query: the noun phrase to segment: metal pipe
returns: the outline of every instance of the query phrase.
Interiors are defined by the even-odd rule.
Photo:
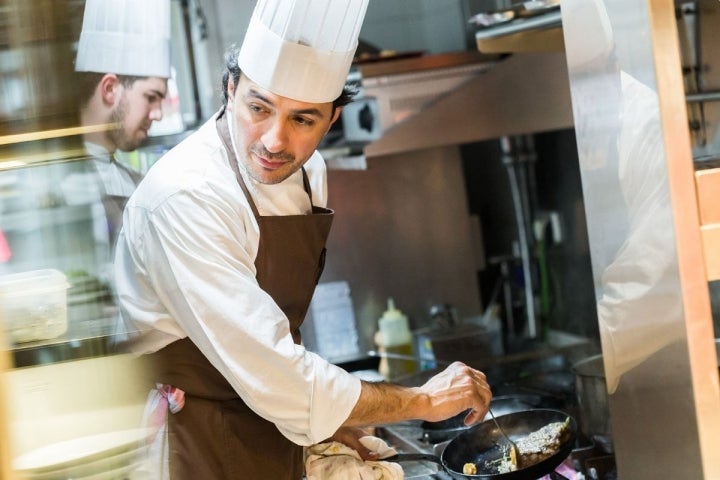
[[[527,320],[527,333],[530,338],[537,338],[537,333],[531,264],[530,249],[526,217],[529,213],[523,205],[523,198],[515,167],[516,160],[514,156],[511,140],[507,137],[501,137],[500,142],[502,153],[503,162],[506,167],[508,174],[516,220],[518,228],[518,235],[525,287],[525,308]]]
[[[686,102],[690,103],[712,101],[720,101],[720,91],[716,91],[714,92],[704,92],[688,94],[686,96]]]
[[[704,166],[709,165],[713,167],[717,167],[716,163],[720,160],[720,153],[713,153],[705,155],[701,155],[693,157],[693,161],[696,166]]]
[[[195,121],[198,122],[203,118],[200,97],[198,81],[197,66],[195,57],[194,44],[192,36],[192,26],[191,17],[189,9],[189,0],[181,0],[182,17],[185,33],[185,38],[188,56],[188,63],[190,71],[192,92],[193,94],[193,104],[195,117]]]
[[[503,292],[505,307],[505,314],[507,325],[507,334],[509,335],[515,332],[515,324],[513,308],[512,291],[510,280],[510,269],[507,261],[503,261],[500,265],[503,282]]]

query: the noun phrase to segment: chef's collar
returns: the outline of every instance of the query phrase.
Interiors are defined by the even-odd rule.
[[[109,152],[106,148],[101,145],[94,143],[84,141],[84,148],[87,153],[92,157],[97,160],[103,161],[109,163],[114,162],[114,153]]]

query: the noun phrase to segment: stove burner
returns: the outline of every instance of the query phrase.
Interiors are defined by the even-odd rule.
[[[577,448],[572,451],[571,457],[574,468],[581,473],[589,480],[616,480],[618,479],[614,455],[608,452],[600,445],[594,444],[587,447]]]

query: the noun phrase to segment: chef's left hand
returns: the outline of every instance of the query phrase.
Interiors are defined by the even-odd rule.
[[[359,439],[370,434],[367,431],[358,427],[340,427],[333,436],[331,440],[339,442],[357,451],[363,460],[378,460],[378,453],[371,451],[364,446],[362,444]]]

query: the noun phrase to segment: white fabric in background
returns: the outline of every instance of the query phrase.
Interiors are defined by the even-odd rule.
[[[404,473],[399,463],[384,461],[363,461],[357,451],[339,442],[329,442],[311,446],[306,451],[306,480],[345,480],[349,479],[370,480],[400,480],[404,478]],[[360,438],[360,442],[367,448],[378,453],[381,459],[396,455],[397,451],[391,447],[383,440],[377,437],[368,436]]]

